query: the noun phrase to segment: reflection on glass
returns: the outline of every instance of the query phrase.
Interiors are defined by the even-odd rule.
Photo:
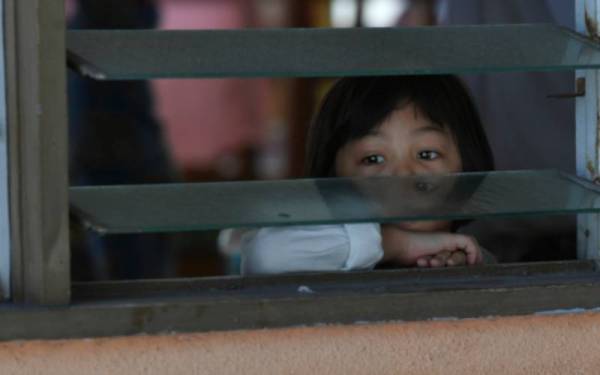
[[[100,79],[137,79],[205,77],[295,77],[385,75],[399,75],[510,71],[567,70],[600,67],[600,47],[573,32],[559,26],[543,25],[490,25],[406,28],[328,29],[272,29],[176,31],[138,30],[105,31],[97,30],[69,31],[67,37],[69,65],[81,73]]]
[[[510,171],[506,172],[473,173],[429,176],[322,179],[245,182],[92,187],[70,188],[71,208],[90,225],[102,232],[113,233],[156,232],[216,229],[238,227],[255,227],[302,224],[326,224],[346,222],[393,222],[409,220],[454,220],[488,216],[513,216],[531,214],[559,214],[600,211],[600,194],[594,186],[556,171]]]

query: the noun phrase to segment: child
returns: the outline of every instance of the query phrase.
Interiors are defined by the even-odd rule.
[[[307,147],[307,175],[311,178],[435,174],[493,170],[493,157],[478,114],[463,84],[455,76],[399,76],[395,77],[366,77],[344,78],[337,82],[327,95],[312,126]],[[454,233],[459,224],[447,221],[416,221],[384,224],[373,223],[263,228],[246,233],[242,239],[242,274],[371,269],[380,262],[392,262],[402,266],[438,267],[482,263],[483,257],[482,251],[474,238]]]

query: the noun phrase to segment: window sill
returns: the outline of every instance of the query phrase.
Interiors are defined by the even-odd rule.
[[[89,283],[73,284],[73,301],[70,305],[40,308],[26,307],[7,303],[0,305],[0,340],[77,338],[184,332],[269,328],[326,324],[349,324],[370,322],[476,318],[480,317],[534,314],[567,309],[589,309],[600,307],[600,300],[593,297],[600,295],[600,275],[594,261],[567,261],[542,263],[491,265],[474,268],[438,269],[410,269],[369,272],[302,274],[245,278],[233,277]]]

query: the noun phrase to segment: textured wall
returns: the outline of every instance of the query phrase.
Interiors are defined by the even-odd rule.
[[[78,340],[13,342],[0,344],[0,374],[210,374],[400,374],[596,374],[600,373],[600,314],[575,314],[569,315],[517,317],[512,318],[325,327],[161,336]]]

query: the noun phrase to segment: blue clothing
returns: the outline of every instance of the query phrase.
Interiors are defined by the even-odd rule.
[[[154,114],[154,105],[149,83],[142,81],[103,82],[84,78],[70,71],[68,78],[70,155],[70,185],[100,185],[153,183],[174,181],[176,174],[164,141],[161,127]],[[81,243],[75,241],[74,261],[73,272],[75,276],[87,279],[112,279],[153,278],[165,276],[169,272],[170,256],[167,236],[155,234],[141,235],[122,235],[101,237],[88,232]],[[159,19],[153,2],[146,0],[79,0],[77,13],[69,26],[75,29],[106,29],[153,28]]]
[[[574,92],[574,72],[548,72],[525,73],[520,72],[471,75],[463,77],[469,86],[475,101],[480,111],[487,135],[488,135],[498,169],[559,169],[571,173],[575,172],[575,109],[573,100],[549,99],[546,95]],[[440,4],[441,23],[456,25],[469,24],[553,23],[574,29],[575,19],[575,2],[560,0],[443,0]]]

